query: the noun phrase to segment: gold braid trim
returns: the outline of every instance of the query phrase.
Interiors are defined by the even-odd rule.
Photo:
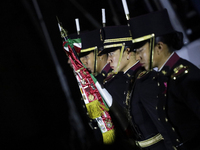
[[[110,109],[108,109],[103,105],[100,104],[98,100],[95,100],[91,102],[87,104],[86,103],[87,110],[90,117],[90,118],[94,119],[99,117],[103,115],[101,114],[105,111],[102,111],[105,110],[108,111]],[[103,108],[103,110],[102,109],[100,108]]]
[[[106,39],[105,38],[104,43],[109,43],[118,42],[131,41],[132,41],[132,37],[124,37],[126,38],[120,38],[110,39]]]
[[[149,34],[151,35],[147,35],[139,38],[133,39],[132,38],[132,43],[136,43],[139,42],[144,41],[153,37],[155,37],[155,34]]]
[[[110,144],[114,142],[115,140],[115,130],[113,129],[110,130],[104,133],[103,133],[102,137],[103,135],[103,143],[106,144]]]
[[[81,53],[84,52],[92,51],[93,50],[97,49],[97,46],[93,47],[85,49],[81,49]]]

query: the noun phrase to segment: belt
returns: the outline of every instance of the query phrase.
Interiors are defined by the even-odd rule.
[[[164,140],[164,139],[160,133],[159,133],[154,136],[148,139],[141,141],[136,141],[136,145],[142,148],[148,147],[157,143],[162,140]]]

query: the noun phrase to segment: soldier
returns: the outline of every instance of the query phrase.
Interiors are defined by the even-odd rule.
[[[104,48],[99,55],[106,54],[108,54],[108,62],[113,70],[111,74],[104,80],[104,84],[103,85],[113,97],[113,100],[119,109],[121,113],[127,114],[126,113],[126,104],[128,100],[127,98],[129,86],[133,85],[135,76],[137,76],[137,73],[141,71],[141,67],[140,63],[137,62],[135,58],[135,52],[131,51],[130,47],[132,43],[132,38],[131,38],[128,26],[124,25],[119,25],[121,26],[110,26],[102,28],[102,37]],[[118,129],[116,133],[117,139],[116,137],[116,141],[121,140],[127,139],[127,134],[123,134],[128,131],[129,133],[129,128],[127,122],[128,121],[127,116],[125,119],[123,115],[120,115],[120,116],[116,118],[115,129]]]
[[[199,138],[200,128],[199,130],[200,122],[200,95],[196,85],[199,85],[200,81],[200,70],[190,62],[179,57],[174,50],[180,49],[183,45],[183,34],[174,30],[172,26],[166,9],[163,10],[151,13],[130,19],[130,27],[133,39],[133,49],[135,49],[137,58],[147,71],[140,75],[138,82],[136,83],[137,91],[134,91],[133,98],[131,104],[131,113],[133,117],[133,122],[138,125],[140,130],[144,132],[141,122],[146,123],[141,118],[135,117],[137,114],[135,104],[137,102],[141,104],[140,110],[148,112],[149,116],[145,118],[151,119],[159,132],[160,141],[164,141],[167,149],[190,150],[195,150],[200,149]],[[143,141],[138,143],[142,146],[147,141]],[[158,71],[156,72],[151,68],[157,67]]]
[[[113,78],[113,74],[110,70],[114,69],[116,75],[116,67],[121,72],[127,72],[119,75],[113,80],[106,80],[107,82],[103,85],[114,84],[108,88],[108,91],[111,95],[113,100],[112,105],[110,108],[110,113],[115,127],[116,135],[115,143],[112,143],[114,147],[123,145],[125,149],[132,149],[133,147],[128,142],[124,140],[126,136],[121,137],[122,141],[118,142],[118,137],[122,134],[118,135],[120,128],[123,128],[124,135],[127,128],[127,121],[128,121],[123,112],[123,107],[117,103],[120,102],[125,106],[126,95],[124,95],[128,93],[121,92],[122,90],[120,89],[121,95],[116,92],[119,88],[115,85],[119,83],[122,88],[128,88],[131,81],[130,80],[136,72],[140,67],[139,63],[135,61],[135,56],[133,52],[130,52],[130,48],[132,37],[131,39],[130,33],[127,26],[123,26],[119,27],[106,27],[99,30],[96,30],[80,34],[82,44],[82,48],[79,56],[81,60],[86,67],[93,73],[97,73],[97,80],[102,82],[109,72]],[[107,53],[112,51],[108,50],[106,46],[112,46],[118,43],[118,47],[114,47],[113,51],[117,51],[122,49],[121,57],[122,59],[120,67],[116,66],[110,69],[110,62],[104,67],[100,64],[103,58],[107,57]],[[102,66],[101,69],[95,71],[95,66],[99,66],[98,65]],[[106,40],[113,39],[117,41],[107,43]],[[101,46],[102,42],[105,42],[103,50]],[[124,41],[120,41],[119,37],[120,38],[124,39]],[[110,56],[109,58],[114,59]],[[113,92],[110,93],[111,89]],[[97,56],[98,52],[100,54]],[[114,32],[114,36],[112,35]],[[105,63],[107,63],[107,59]],[[125,101],[123,102],[120,101]]]
[[[109,64],[107,67],[107,57],[106,53],[105,55],[98,56],[102,49],[102,42],[100,39],[100,34],[101,30],[100,29],[96,29],[96,30],[85,32],[80,34],[80,35],[82,46],[79,56],[80,59],[85,66],[96,78],[101,84],[106,76],[103,72],[102,73],[103,69],[110,71],[111,67],[110,69]]]

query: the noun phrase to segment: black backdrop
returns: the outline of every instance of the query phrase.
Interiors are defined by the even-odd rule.
[[[80,149],[82,139],[77,135],[86,133],[84,140],[89,140],[89,145],[93,140],[93,136],[87,124],[87,118],[80,102],[80,93],[74,76],[71,69],[67,63],[67,59],[62,47],[62,40],[59,33],[57,24],[56,15],[70,34],[76,32],[75,18],[79,18],[81,31],[92,30],[101,26],[101,8],[106,8],[107,25],[126,24],[126,21],[121,3],[121,0],[109,1],[107,0],[79,0],[80,7],[76,7],[70,0],[58,0],[38,1],[39,6],[45,23],[57,58],[65,76],[70,90],[68,91],[72,99],[66,98],[61,85],[54,61],[53,60],[40,25],[40,20],[38,20],[34,7],[31,0],[7,0],[1,2],[0,6],[1,14],[1,21],[0,73],[0,142],[1,149]],[[144,1],[138,0],[131,0],[127,2],[131,9],[130,10],[131,17],[149,12],[143,4]],[[83,133],[77,133],[77,122],[72,122],[69,116],[70,107],[67,100],[73,100],[75,107],[75,111],[79,115],[71,114],[72,118],[78,117],[82,119],[78,123],[84,127]],[[82,13],[86,11],[98,22],[95,24]],[[109,6],[109,2],[112,2],[114,10]],[[81,5],[85,10],[81,12]]]

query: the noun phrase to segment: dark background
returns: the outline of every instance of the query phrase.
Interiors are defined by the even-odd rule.
[[[43,19],[38,19],[35,9],[31,0],[7,0],[1,2],[0,6],[1,14],[1,37],[0,60],[0,140],[2,149],[36,149],[40,148],[47,149],[75,149],[79,147],[82,139],[78,136],[86,133],[90,141],[92,136],[88,128],[87,122],[87,118],[80,102],[80,95],[79,90],[71,69],[67,63],[67,58],[62,48],[62,40],[58,29],[56,17],[57,16],[69,34],[76,33],[75,18],[79,18],[81,32],[95,29],[101,27],[101,9],[105,7],[107,26],[113,25],[126,24],[126,20],[121,0],[42,0],[38,1],[39,6],[42,13]],[[194,31],[187,35],[190,41],[196,40],[200,34],[200,17],[197,10],[194,6],[189,0],[178,0],[171,3],[178,16],[185,31],[189,29]],[[160,9],[158,1],[154,0],[127,0],[131,18],[132,17]],[[63,74],[67,81],[63,83],[71,90],[67,90],[69,98],[66,95],[60,81],[60,76],[57,71],[58,66],[52,56],[50,49],[53,49],[55,53],[53,56],[57,58]],[[47,43],[44,33],[41,27],[41,22],[45,24],[53,47]],[[84,128],[84,131],[79,131],[81,124]],[[78,121],[72,120],[78,117]],[[71,99],[72,104],[68,103]]]

